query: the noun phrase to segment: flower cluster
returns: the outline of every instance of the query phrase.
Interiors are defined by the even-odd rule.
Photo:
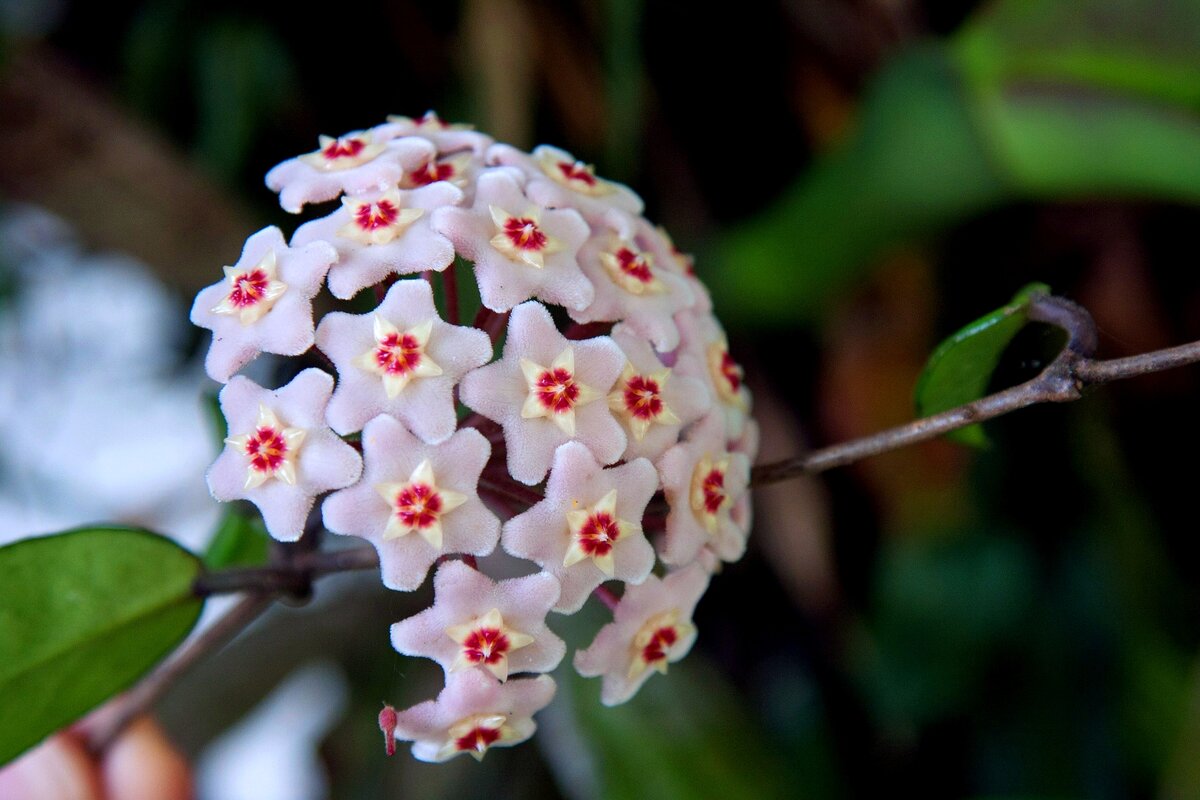
[[[435,700],[379,716],[388,738],[411,740],[415,757],[436,762],[526,740],[536,729],[532,717],[555,693],[551,672],[567,649],[547,624],[548,613],[574,614],[592,597],[613,609],[613,619],[573,661],[580,674],[603,677],[603,703],[624,703],[654,673],[686,655],[696,637],[692,614],[714,571],[743,554],[750,521],[748,479],[758,440],[743,376],[689,259],[642,216],[642,199],[560,150],[544,145],[527,154],[430,113],[319,141],[319,149],[277,165],[266,178],[287,211],[340,198],[340,207],[299,227],[288,242],[276,227],[254,234],[222,280],[198,293],[190,318],[214,334],[206,363],[209,376],[226,384],[219,397],[230,435],[207,480],[217,500],[245,499],[258,506],[271,536],[289,542],[301,537],[319,495],[323,525],[332,532],[367,539],[378,551],[384,585],[399,591],[416,590],[433,570],[434,605],[392,626],[392,642],[400,653],[434,659],[446,672],[445,688]],[[279,389],[264,388],[236,372],[263,352],[301,357],[308,367]],[[494,580],[477,567],[484,556],[525,566],[499,568],[522,577]],[[458,282],[474,278],[481,305],[469,326],[459,322],[475,292],[458,294]],[[325,284],[337,308],[314,321],[313,300]]]

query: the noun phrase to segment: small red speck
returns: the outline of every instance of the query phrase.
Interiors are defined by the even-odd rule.
[[[456,748],[460,751],[476,751],[483,752],[500,738],[500,730],[479,726],[460,737],[455,742]]]
[[[609,514],[602,512],[597,512],[588,517],[578,534],[579,547],[589,556],[604,556],[611,552],[614,544],[619,537],[619,528],[615,519]]]
[[[744,372],[742,368],[733,358],[727,350],[721,356],[720,372],[728,384],[732,392],[736,393],[741,387],[743,380]]]
[[[385,704],[378,716],[378,724],[380,729],[384,735],[386,756],[390,756],[394,755],[396,750],[395,739],[395,729],[397,722],[397,714],[394,708],[390,704]]]
[[[435,112],[429,111],[421,117],[413,121],[416,127],[429,127],[443,130],[449,127],[448,123],[443,122]]]
[[[286,442],[281,433],[270,427],[260,427],[251,434],[245,445],[245,451],[250,459],[250,466],[254,469],[261,472],[273,472],[284,462],[288,450]]]
[[[572,409],[580,394],[580,390],[571,373],[564,368],[559,367],[542,373],[536,381],[534,391],[540,403],[547,409],[555,413],[564,413]]]
[[[410,174],[410,183],[415,186],[424,186],[439,181],[445,181],[456,177],[456,170],[452,163],[431,160]]]
[[[322,155],[329,160],[335,160],[340,158],[357,156],[363,149],[366,146],[362,139],[355,137],[346,139],[336,139],[329,143],[322,151]]]
[[[560,172],[567,181],[579,181],[590,187],[594,187],[597,183],[597,179],[589,168],[581,162],[560,161],[556,165]]]
[[[394,333],[386,336],[377,346],[375,353],[376,364],[388,374],[403,375],[415,370],[422,358],[422,347],[416,338],[410,334],[404,333]]]
[[[635,279],[644,284],[649,284],[654,278],[648,261],[643,253],[636,252],[623,246],[615,254],[621,272]]]
[[[501,660],[510,649],[510,642],[500,629],[492,628],[479,628],[471,632],[463,643],[464,654],[467,659],[473,663],[494,664]]]
[[[705,511],[710,515],[715,514],[719,511],[726,497],[724,486],[724,473],[719,469],[713,468],[704,478],[702,484]]]
[[[395,222],[399,214],[399,210],[395,204],[388,200],[383,199],[375,202],[368,202],[358,205],[354,213],[355,222],[363,231],[371,231],[390,226]]]
[[[503,232],[508,238],[513,246],[523,250],[536,251],[542,250],[547,245],[547,238],[534,220],[523,217],[510,217],[505,223]]]
[[[636,375],[629,378],[626,382],[622,397],[627,411],[634,417],[643,420],[652,420],[658,417],[662,412],[663,404],[658,383],[647,376]]]
[[[253,269],[237,278],[228,296],[229,301],[234,307],[239,309],[255,305],[263,298],[269,283],[269,277],[262,269]]]
[[[428,485],[419,483],[406,486],[399,493],[395,501],[396,514],[402,523],[410,528],[426,528],[434,524],[438,519],[442,506],[442,497]]]
[[[667,660],[667,650],[677,642],[678,636],[675,626],[665,626],[656,630],[649,641],[642,649],[641,657],[648,665]]]

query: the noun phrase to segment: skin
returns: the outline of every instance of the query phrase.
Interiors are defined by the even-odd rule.
[[[69,731],[58,734],[0,770],[0,797],[16,800],[191,800],[195,794],[189,766],[169,742],[158,725],[148,717],[142,717],[131,725],[121,737],[100,757],[89,754],[79,733]]]

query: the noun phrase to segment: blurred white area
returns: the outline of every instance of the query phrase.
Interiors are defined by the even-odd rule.
[[[0,543],[98,521],[135,524],[169,535],[194,550],[204,547],[220,510],[207,491],[203,474],[215,456],[216,445],[201,393],[212,388],[198,364],[180,365],[179,343],[186,334],[187,310],[138,261],[118,255],[86,253],[66,223],[41,209],[12,205],[0,207],[0,278],[5,288],[0,300],[0,462]]]
[[[319,744],[345,713],[349,692],[345,677],[338,667],[328,662],[313,662],[295,671],[241,722],[212,743],[201,755],[196,764],[197,800],[318,800],[327,796],[328,782],[318,755]]]

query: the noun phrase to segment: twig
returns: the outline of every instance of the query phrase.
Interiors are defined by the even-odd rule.
[[[1095,361],[1092,357],[1097,345],[1096,327],[1089,313],[1077,304],[1057,297],[1038,297],[1031,300],[1028,312],[1029,319],[1055,325],[1068,333],[1068,342],[1059,354],[1035,379],[949,410],[865,437],[813,451],[807,454],[753,468],[751,485],[765,485],[846,465],[862,459],[935,438],[945,433],[1003,415],[1035,404],[1077,401],[1086,387],[1200,362],[1200,342],[1193,343],[1125,358]]]
[[[263,567],[226,569],[201,575],[193,584],[194,593],[201,596],[249,591],[267,595],[303,596],[308,593],[313,578],[333,573],[377,568],[379,564],[376,551],[370,547],[357,547],[353,549],[299,553],[288,563]]]
[[[254,593],[243,598],[227,613],[113,703],[115,707],[99,727],[88,735],[87,744],[92,753],[100,753],[107,749],[131,723],[156,703],[171,685],[203,658],[222,647],[229,642],[272,604],[272,596],[265,593]]]

